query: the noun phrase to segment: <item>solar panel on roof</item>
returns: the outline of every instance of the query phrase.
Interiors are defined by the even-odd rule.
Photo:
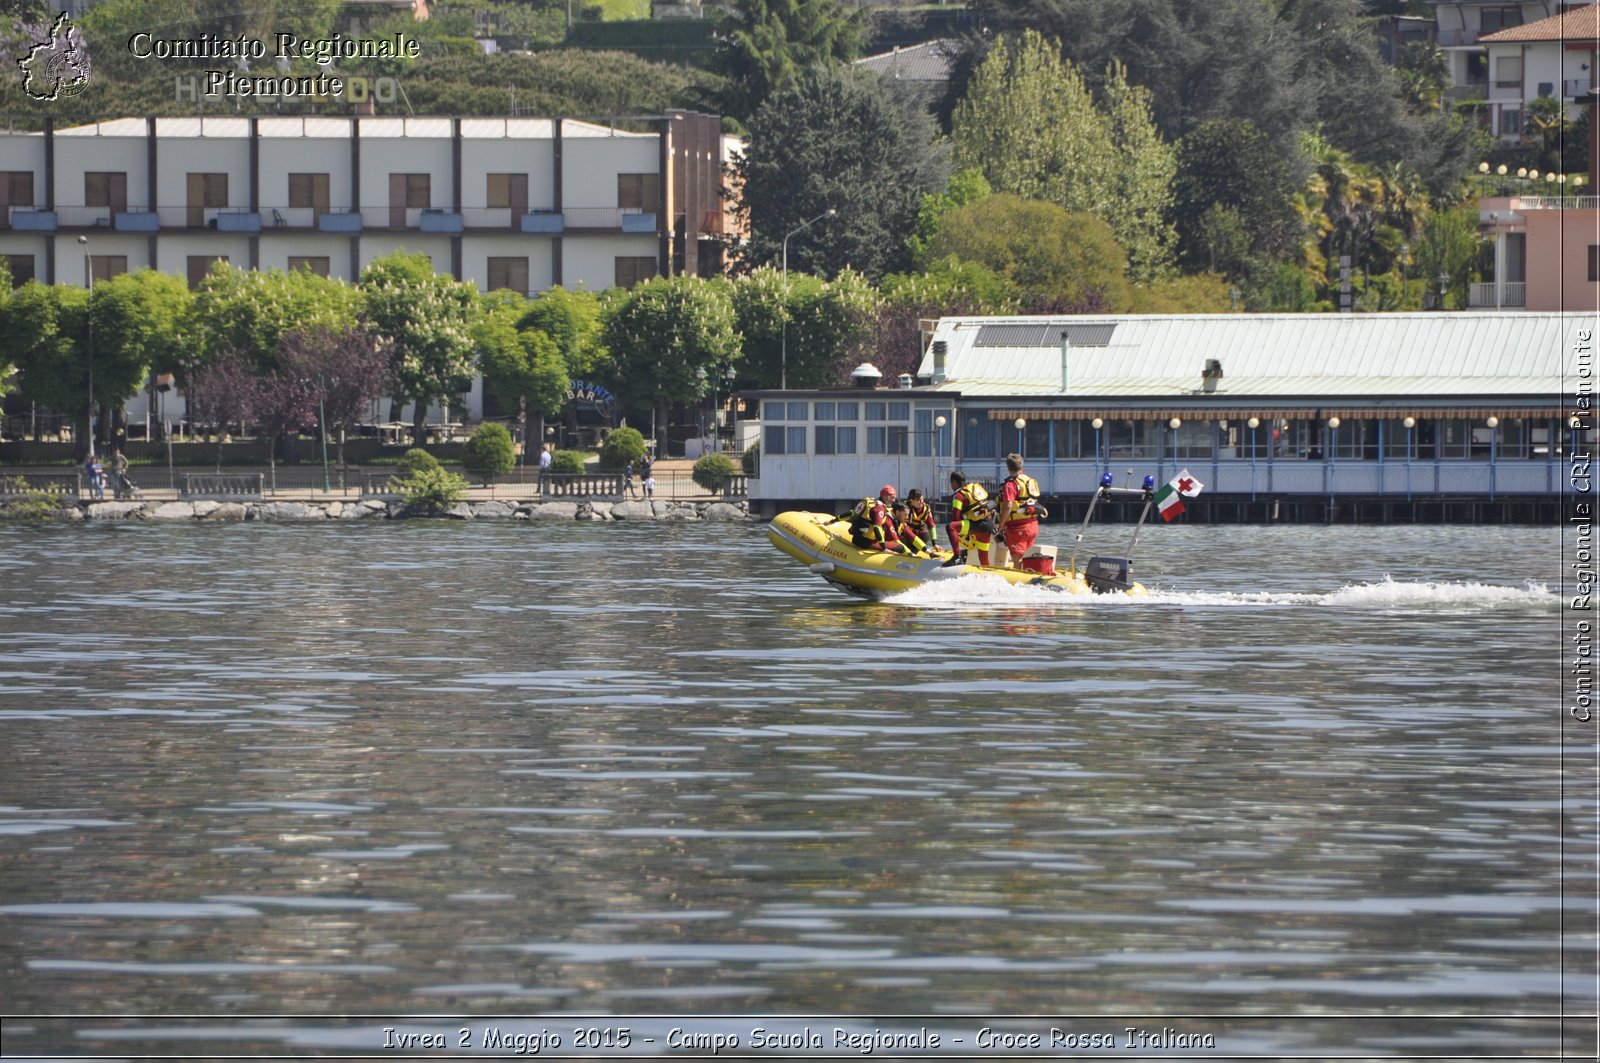
[[[1071,345],[1077,347],[1100,347],[1107,346],[1116,327],[1115,321],[1079,324],[1021,324],[1015,323],[982,325],[979,329],[974,345],[980,347],[1058,347],[1064,332]]]

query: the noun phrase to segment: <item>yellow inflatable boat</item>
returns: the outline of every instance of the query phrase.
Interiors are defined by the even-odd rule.
[[[900,554],[859,548],[850,540],[849,521],[829,514],[794,511],[779,514],[768,527],[769,539],[778,550],[799,561],[832,585],[852,594],[877,600],[928,583],[978,574],[1068,594],[1110,593],[1145,594],[1147,589],[1130,579],[1130,564],[1126,559],[1093,557],[1082,571],[1054,572],[1053,547],[1024,558],[1020,568],[998,568],[967,564],[945,567],[948,551],[933,557]]]

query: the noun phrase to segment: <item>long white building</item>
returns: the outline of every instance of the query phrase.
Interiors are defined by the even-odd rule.
[[[627,123],[648,131],[631,131],[574,119],[417,117],[139,117],[29,130],[0,130],[0,251],[16,285],[31,279],[76,284],[148,266],[198,283],[216,258],[244,268],[303,268],[352,280],[374,259],[399,249],[429,254],[437,270],[494,289],[536,292],[557,285],[595,289],[630,284],[660,274],[719,272],[725,216],[720,186],[730,144],[714,115],[672,111]]]
[[[1215,314],[940,319],[928,334],[918,374],[887,388],[749,393],[759,410],[760,474],[750,480],[750,498],[766,512],[804,501],[835,505],[875,493],[884,482],[944,496],[950,471],[993,484],[1003,479],[1006,453],[1021,452],[1047,496],[1085,497],[1105,472],[1137,484],[1148,474],[1161,483],[1185,467],[1202,480],[1211,499],[1321,498],[1331,507],[1343,499],[1560,499],[1571,487],[1575,456],[1591,453],[1593,348],[1600,318],[1588,313]]]

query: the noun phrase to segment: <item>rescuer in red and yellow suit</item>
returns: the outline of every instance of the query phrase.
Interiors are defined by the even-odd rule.
[[[914,488],[908,492],[907,500],[908,514],[907,523],[914,534],[926,543],[926,548],[930,553],[937,548],[937,531],[936,518],[932,509],[919,489]]]
[[[946,565],[965,563],[969,551],[976,549],[979,565],[988,566],[994,527],[987,491],[977,482],[968,483],[960,472],[952,472],[949,477],[952,491],[951,506],[951,519],[947,527],[953,553]]]
[[[916,554],[929,552],[930,543],[917,533],[911,522],[909,507],[905,502],[896,501],[892,505],[890,511],[891,526],[900,546],[904,548],[900,552]]]
[[[849,511],[839,517],[850,522],[851,542],[861,549],[872,549],[903,553],[908,551],[901,545],[888,509],[895,501],[897,493],[893,485],[884,485],[876,498],[870,496],[861,500]]]
[[[997,519],[1009,556],[1006,563],[1011,567],[1018,567],[1018,562],[1032,546],[1038,534],[1038,518],[1048,513],[1041,504],[1039,484],[1023,471],[1023,457],[1019,454],[1013,453],[1006,456],[1007,467],[1010,474],[1003,484],[1000,494]]]

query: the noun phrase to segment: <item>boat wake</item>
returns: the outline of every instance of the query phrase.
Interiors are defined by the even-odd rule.
[[[1015,585],[976,574],[959,579],[930,583],[885,599],[886,603],[904,607],[938,609],[1013,607],[1036,609],[1137,608],[1170,606],[1231,608],[1324,607],[1371,611],[1480,612],[1506,610],[1558,610],[1562,599],[1545,584],[1529,581],[1517,586],[1468,581],[1413,582],[1386,579],[1376,582],[1350,584],[1330,592],[1217,592],[1183,591],[1152,585],[1147,596],[1099,595],[1066,595],[1027,585]]]

